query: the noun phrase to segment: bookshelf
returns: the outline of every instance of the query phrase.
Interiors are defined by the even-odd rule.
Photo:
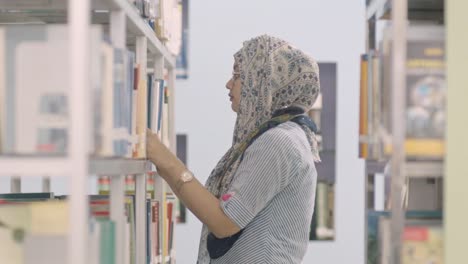
[[[408,0],[408,16],[410,20],[435,20],[443,18],[444,6],[444,0]],[[390,0],[371,0],[368,4],[366,13],[367,19],[391,19],[392,11],[392,6]]]
[[[91,175],[105,175],[111,178],[109,199],[110,207],[110,218],[115,224],[115,264],[124,264],[125,208],[125,175],[135,175],[135,263],[147,263],[147,204],[147,176],[155,172],[154,166],[144,158],[112,157],[97,157],[89,154],[90,131],[93,125],[88,121],[93,116],[89,89],[92,77],[88,66],[91,60],[91,24],[100,24],[108,35],[114,48],[135,50],[135,64],[140,65],[139,79],[145,81],[149,72],[158,80],[166,79],[169,96],[167,140],[163,140],[175,153],[174,109],[175,57],[158,38],[155,32],[141,16],[135,6],[127,0],[20,0],[16,1],[0,0],[0,25],[19,24],[67,24],[69,35],[69,55],[72,62],[68,70],[70,91],[69,110],[70,123],[68,128],[70,144],[66,155],[46,156],[24,155],[0,155],[0,176],[12,176],[12,190],[20,193],[21,177],[43,177],[43,190],[51,189],[49,177],[69,177],[70,195],[68,200],[69,208],[69,228],[67,236],[67,263],[74,264],[88,263],[88,257],[91,253],[88,244],[90,236],[89,231],[89,221],[88,186]],[[160,217],[159,224],[163,233],[167,235],[167,229],[163,224],[167,215],[163,210],[167,195],[173,193],[160,177],[156,176],[154,182],[154,199],[160,201]],[[175,250],[163,252],[155,263],[175,263]],[[145,128],[140,128],[137,132],[140,146],[145,146]],[[146,121],[148,113],[143,110],[143,115],[136,117]],[[144,148],[137,151],[144,152]]]
[[[366,53],[361,59],[360,157],[366,160],[366,201],[372,199],[371,193],[378,175],[384,177],[386,188],[379,189],[387,199],[384,211],[374,211],[368,207],[366,221],[367,263],[414,263],[408,261],[409,250],[404,250],[408,245],[405,235],[413,230],[410,225],[414,220],[411,215],[418,211],[426,211],[417,218],[422,226],[430,219],[438,221],[436,226],[428,227],[425,232],[437,232],[437,242],[442,241],[441,231],[442,221],[442,197],[441,192],[444,181],[445,136],[432,131],[435,122],[432,118],[441,111],[445,114],[446,97],[439,96],[442,102],[442,107],[431,102],[431,116],[425,119],[421,119],[426,106],[420,108],[416,100],[421,98],[421,94],[414,95],[422,85],[422,81],[426,81],[430,78],[445,81],[444,14],[444,0],[439,0],[367,0]],[[428,87],[436,97],[439,90],[446,91],[445,85]],[[424,120],[424,131],[419,126],[419,120]],[[379,44],[377,37],[380,32],[384,37]],[[387,26],[382,31],[380,26],[384,20]],[[420,66],[425,62],[435,63],[430,66]],[[445,126],[445,118],[439,127],[443,130]],[[422,219],[425,213],[428,219]],[[419,245],[420,250],[425,245]]]

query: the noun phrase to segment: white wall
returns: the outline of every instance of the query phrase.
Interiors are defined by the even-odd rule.
[[[214,166],[230,145],[235,116],[230,110],[228,93],[224,86],[231,73],[232,65],[232,54],[240,48],[242,41],[263,33],[279,36],[310,53],[319,61],[338,62],[337,151],[336,224],[337,234],[335,242],[317,242],[311,243],[303,263],[342,263],[359,264],[364,263],[364,171],[363,163],[357,159],[359,82],[359,56],[364,50],[365,45],[364,36],[365,23],[364,12],[364,1],[334,0],[292,0],[288,1],[270,0],[244,0],[230,1],[207,0],[203,1],[190,1],[190,79],[186,81],[178,81],[176,85],[176,132],[189,134],[189,143],[188,162],[198,179],[204,182]],[[178,264],[195,263],[198,247],[201,223],[192,215],[188,214],[188,224],[176,226],[176,245]]]

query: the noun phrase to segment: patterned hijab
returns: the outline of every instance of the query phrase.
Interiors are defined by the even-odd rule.
[[[234,131],[233,145],[222,158],[212,172],[206,184],[206,188],[218,198],[227,191],[241,161],[241,156],[238,149],[243,149],[251,136],[264,124],[271,119],[275,111],[290,107],[299,107],[306,112],[311,109],[320,92],[319,77],[319,69],[317,63],[308,55],[283,40],[267,35],[262,35],[243,43],[243,47],[234,55],[235,62],[239,66],[241,85],[241,92],[240,105]],[[209,263],[209,258],[206,248],[206,238],[208,234],[208,230],[205,225],[202,230],[199,257],[199,264]],[[303,127],[309,141],[316,162],[320,161],[315,135],[310,129]]]

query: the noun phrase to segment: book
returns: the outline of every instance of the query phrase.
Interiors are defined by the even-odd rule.
[[[165,100],[165,94],[166,84],[165,80],[160,80],[159,83],[159,95],[158,99],[157,123],[157,131],[160,136],[161,134],[162,129],[163,121],[162,123],[163,117],[163,112]]]
[[[173,249],[174,223],[175,219],[174,210],[174,204],[176,201],[175,195],[171,193],[165,193],[164,197],[163,208],[164,215],[162,216],[163,220],[162,243],[162,258],[170,257]]]
[[[161,129],[161,139],[164,144],[168,147],[170,148],[171,142],[170,143],[170,138],[169,117],[169,103],[170,91],[167,85],[164,89],[164,99],[161,116],[162,120],[161,121],[162,124]]]
[[[134,54],[127,50],[113,48],[110,44],[102,43],[103,61],[103,95],[101,111],[103,112],[103,126],[102,130],[103,140],[102,148],[99,153],[100,156],[119,157],[132,157],[132,144],[135,140],[132,135],[132,118],[135,118],[132,114],[133,101],[134,65]]]
[[[140,66],[139,64],[135,64],[134,69],[134,75],[133,73],[134,79],[132,95],[132,133],[136,138],[135,142],[133,142],[132,147],[132,157],[137,157],[137,145],[139,138],[138,140],[137,127],[137,116],[138,94],[139,78],[140,74]]]
[[[115,264],[115,254],[116,250],[115,241],[115,223],[112,221],[106,220],[98,221],[99,229],[99,256],[100,264]]]
[[[171,0],[170,6],[167,11],[170,12],[170,17],[165,19],[168,19],[165,24],[167,25],[168,31],[168,39],[166,45],[168,49],[172,54],[176,56],[180,54],[182,45],[182,19],[183,7],[181,1],[177,0]]]
[[[54,193],[52,192],[44,192],[40,193],[12,193],[0,194],[0,200],[11,201],[42,201],[47,200],[54,199]]]
[[[388,100],[388,98],[382,98],[381,88],[381,63],[382,57],[379,50],[371,50],[368,53],[361,55],[361,68],[360,91],[360,106],[359,113],[360,117],[359,122],[359,157],[365,159],[378,160],[382,159],[381,141],[382,113],[382,107],[383,101]]]
[[[146,262],[147,264],[151,264],[151,256],[152,258],[151,251],[151,245],[152,241],[151,230],[151,225],[152,221],[151,216],[152,213],[151,208],[151,199],[146,199],[145,208],[146,206],[146,217],[145,222],[146,226],[145,230],[146,248]]]
[[[360,115],[359,124],[359,136],[360,134],[359,143],[359,158],[368,158],[368,137],[367,139],[368,133],[368,64],[369,58],[368,54],[361,55],[360,70],[361,74],[360,83],[360,102],[359,117]]]
[[[146,140],[147,118],[147,104],[148,100],[147,96],[147,77],[146,73],[139,71],[135,78],[138,78],[137,83],[137,89],[136,93],[137,98],[136,113],[136,134],[138,137],[138,142],[136,146],[136,149],[134,153],[134,158],[146,158]]]
[[[151,203],[152,216],[151,221],[152,219],[151,228],[152,239],[151,242],[151,251],[152,259],[153,263],[157,263],[159,260],[162,252],[161,251],[161,234],[160,229],[161,231],[160,223],[161,225],[160,216],[160,204],[158,200],[152,200]]]
[[[135,72],[135,55],[133,52],[126,50],[125,62],[126,70],[125,77],[125,89],[122,96],[124,106],[123,110],[124,123],[124,127],[126,131],[126,137],[128,140],[129,147],[126,157],[131,158],[133,154],[132,151],[132,146],[137,142],[136,135],[136,125],[134,130],[134,122],[133,110],[135,102],[134,97],[134,85],[136,77]]]
[[[159,2],[156,8],[158,12],[159,16],[156,18],[155,23],[155,31],[156,35],[163,43],[167,41],[169,37],[169,33],[167,29],[167,24],[169,12],[168,10],[169,2],[172,0],[159,0]]]
[[[131,156],[130,142],[131,124],[131,106],[132,102],[131,79],[133,76],[132,71],[127,68],[133,67],[133,54],[125,50],[114,48],[113,79],[114,98],[113,107],[113,121],[114,133],[115,135],[113,141],[113,154],[117,156],[127,157]]]
[[[130,241],[129,244],[130,260],[129,264],[135,264],[136,262],[136,232],[135,211],[135,195],[126,195],[125,198],[125,205],[126,211],[127,221],[129,225],[129,237]]]

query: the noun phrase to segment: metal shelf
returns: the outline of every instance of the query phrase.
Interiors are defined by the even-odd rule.
[[[175,68],[175,58],[156,36],[153,30],[142,18],[135,7],[126,0],[92,0],[91,4],[94,11],[92,17],[93,23],[104,24],[109,24],[109,11],[123,11],[126,18],[128,40],[127,44],[133,46],[135,37],[140,36],[146,37],[148,41],[148,49],[151,54],[163,56],[166,67]],[[0,0],[0,23],[67,23],[67,0]]]
[[[73,169],[70,160],[66,157],[12,156],[6,156],[4,157],[0,157],[0,176],[24,176],[39,177],[50,176],[54,177],[59,176],[68,176]],[[89,163],[89,175],[98,175],[115,176],[135,174],[143,174],[152,171],[152,162],[142,159],[108,158],[90,158]]]
[[[408,0],[408,18],[411,20],[443,20],[444,10],[444,0]],[[366,14],[368,20],[371,19],[391,19],[391,0],[372,0],[368,6]]]

